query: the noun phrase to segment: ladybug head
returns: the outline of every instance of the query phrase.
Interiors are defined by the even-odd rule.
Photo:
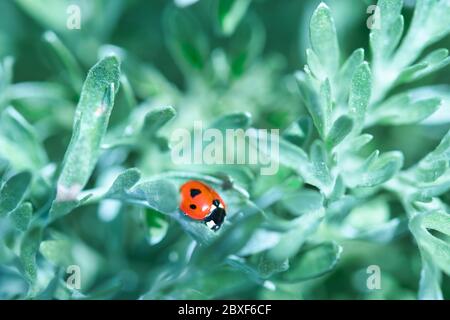
[[[215,199],[212,204],[210,213],[204,220],[205,224],[212,230],[215,231],[219,230],[224,221],[226,214],[225,208],[223,206],[220,202],[219,200]]]

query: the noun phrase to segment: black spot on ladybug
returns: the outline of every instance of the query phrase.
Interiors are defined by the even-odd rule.
[[[219,207],[220,203],[218,199],[214,199],[216,200],[213,200],[213,205],[217,207]]]
[[[198,207],[194,204],[191,204],[190,207],[190,208],[194,210]]]
[[[201,192],[199,189],[190,189],[190,194],[192,198],[193,198],[198,195],[202,193]]]

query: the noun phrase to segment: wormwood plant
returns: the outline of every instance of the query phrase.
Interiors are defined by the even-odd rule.
[[[49,2],[17,0],[15,5],[52,31],[45,31],[42,36],[52,67],[60,68],[56,78],[40,82],[13,82],[14,58],[4,57],[0,66],[0,297],[4,299],[69,299],[286,298],[404,298],[443,299],[450,272],[450,218],[448,205],[450,184],[450,131],[434,146],[429,146],[417,163],[407,159],[401,151],[381,151],[380,129],[420,124],[449,104],[449,85],[413,86],[423,78],[449,65],[448,49],[432,47],[450,33],[450,0],[417,0],[410,24],[405,32],[401,0],[379,0],[380,26],[370,31],[370,59],[361,47],[347,57],[342,57],[333,15],[327,4],[320,3],[312,14],[309,27],[310,48],[306,50],[307,65],[293,76],[282,77],[278,59],[263,57],[264,27],[248,0],[214,1],[215,26],[221,37],[227,40],[214,50],[198,21],[184,9],[169,6],[163,16],[166,44],[187,85],[181,91],[152,66],[140,60],[126,47],[105,45],[109,24],[117,20],[124,5],[118,0],[104,14],[108,23],[91,19],[82,34],[90,40],[71,50],[74,39],[57,36],[64,33],[58,16],[48,12]],[[178,127],[190,128],[196,119],[220,130],[259,127],[282,127],[279,161],[281,166],[276,176],[260,176],[256,166],[173,166],[168,141],[171,132]],[[188,179],[202,180],[218,190],[228,205],[226,221],[220,232],[213,232],[204,225],[185,217],[179,210],[178,187]],[[372,291],[366,281],[368,266],[379,266],[382,286]],[[91,64],[93,57],[82,53],[95,51],[100,58],[84,77],[84,65]],[[54,12],[64,11],[66,1],[51,1]],[[107,5],[99,0],[91,9],[94,14]]]

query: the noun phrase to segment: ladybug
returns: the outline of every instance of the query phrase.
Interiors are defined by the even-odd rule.
[[[215,231],[219,230],[224,221],[226,214],[226,206],[223,200],[215,190],[203,182],[192,180],[183,184],[180,188],[181,197],[180,210],[186,215],[195,220],[202,220],[211,230]]]

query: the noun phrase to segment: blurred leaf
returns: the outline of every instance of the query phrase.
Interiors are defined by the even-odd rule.
[[[169,225],[168,219],[165,215],[154,210],[149,209],[145,211],[146,220],[146,224],[148,229],[148,233],[149,237],[148,238],[151,245],[154,245],[160,242],[164,238],[168,231]]]
[[[63,68],[65,72],[63,74],[68,77],[69,84],[71,85],[74,92],[79,93],[82,87],[83,81],[82,71],[76,59],[73,55],[71,51],[65,46],[54,32],[50,31],[46,31],[43,36],[44,41],[46,41],[52,50],[54,54]]]
[[[7,104],[9,100],[9,96],[8,89],[12,81],[13,77],[13,73],[14,59],[11,57],[7,57],[2,60],[0,60],[0,113],[2,112],[4,108]]]
[[[23,199],[32,180],[32,175],[28,172],[25,171],[17,174],[8,179],[5,183],[0,190],[0,217],[5,215],[14,210],[19,206]]]
[[[231,35],[235,30],[241,20],[245,14],[252,0],[218,0],[218,19],[221,30],[224,35]]]
[[[336,266],[340,258],[342,251],[342,247],[333,242],[326,242],[310,248],[300,251],[295,257],[289,259],[289,270],[277,275],[277,279],[280,281],[285,281],[290,283],[308,280],[319,277],[332,271]]]
[[[328,149],[332,149],[343,141],[352,130],[353,126],[353,121],[349,116],[343,115],[336,120],[333,125],[327,137],[326,143]]]
[[[166,36],[165,38],[172,55],[181,68],[185,70],[185,72],[194,71],[200,71],[204,70],[209,54],[209,48],[208,41],[198,22],[185,11],[174,8],[168,8],[165,13],[163,19]]]
[[[334,22],[330,10],[326,4],[322,2],[316,9],[311,17],[310,26],[310,37],[311,45],[319,60],[325,69],[328,77],[331,77],[335,75],[339,67],[340,51],[338,45],[337,36]]]
[[[220,117],[211,124],[210,127],[224,131],[228,129],[246,129],[250,127],[252,122],[252,118],[250,113],[246,112],[241,112],[237,113],[227,114]]]
[[[62,169],[58,180],[57,201],[73,200],[86,184],[95,166],[100,153],[100,145],[107,128],[110,115],[113,107],[115,94],[119,84],[120,64],[116,57],[111,56],[99,61],[90,71],[84,84],[74,121],[74,126],[72,138],[65,155]]]
[[[8,160],[12,166],[18,170],[28,169],[31,170],[37,170],[43,167],[47,162],[47,157],[34,129],[16,110],[9,106],[0,116],[0,156]]]
[[[442,300],[443,298],[442,292],[440,287],[441,277],[441,272],[433,262],[433,258],[428,253],[421,250],[422,262],[422,268],[420,277],[418,298],[421,300]]]
[[[73,260],[71,252],[72,250],[72,246],[69,240],[65,239],[57,239],[53,240],[47,240],[41,242],[39,251],[46,259],[52,263],[57,266],[68,266]]]
[[[288,141],[301,148],[308,142],[311,136],[312,132],[312,123],[310,117],[303,117],[298,120],[294,122],[283,132],[282,137]]]
[[[174,184],[167,180],[153,180],[137,183],[137,179],[139,178],[139,172],[135,169],[129,169],[118,177],[109,191],[105,195],[106,198],[115,199],[144,206],[165,214],[173,215],[177,211],[178,203],[178,191]]]
[[[186,7],[194,4],[200,0],[175,0],[175,4],[180,7]]]
[[[255,15],[248,15],[242,21],[232,35],[230,35],[229,46],[227,49],[227,55],[232,74],[238,77],[245,76],[247,71],[256,64],[264,48],[265,38],[265,30],[262,21]]]

